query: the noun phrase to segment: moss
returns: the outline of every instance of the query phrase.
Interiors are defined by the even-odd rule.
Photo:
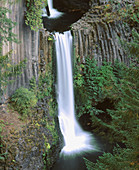
[[[37,102],[37,99],[34,93],[25,88],[21,87],[22,88],[17,89],[13,95],[12,94],[11,101],[13,106],[15,110],[17,110],[20,114],[25,115],[29,114],[31,113],[31,109],[36,106]]]

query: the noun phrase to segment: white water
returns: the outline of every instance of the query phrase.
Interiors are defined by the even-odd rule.
[[[55,33],[56,39],[56,43],[55,41],[56,49],[57,60],[58,90],[57,88],[58,94],[58,115],[60,127],[62,133],[64,138],[65,145],[62,150],[62,152],[69,154],[76,152],[88,151],[94,149],[92,145],[91,146],[91,141],[92,139],[90,134],[86,132],[83,131],[79,125],[75,117],[74,104],[73,84],[72,69],[71,55],[72,43],[72,37],[70,31],[68,31],[63,34]]]
[[[91,144],[92,140],[92,136],[88,133],[82,130],[75,117],[74,102],[73,84],[72,67],[71,57],[72,45],[72,37],[70,31],[67,31],[62,34],[58,33],[55,34],[56,55],[57,57],[57,73],[58,79],[57,88],[58,98],[57,96],[58,106],[58,115],[60,127],[62,134],[64,138],[64,143],[65,145],[62,150],[61,153],[70,154],[83,152],[90,151],[95,149]],[[50,17],[55,15],[52,3],[52,0],[48,0],[48,3],[50,11]]]
[[[42,9],[44,13],[42,16],[46,16],[50,18],[57,18],[63,15],[63,13],[58,11],[59,10],[54,9],[53,6],[53,1],[51,0],[46,1],[48,2],[49,12],[50,10],[50,16],[47,16],[45,7],[44,9]]]

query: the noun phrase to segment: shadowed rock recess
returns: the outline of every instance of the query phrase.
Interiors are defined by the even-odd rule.
[[[43,17],[43,21],[44,27],[45,28],[49,31],[52,32],[54,31],[59,32],[63,32],[69,30],[72,23],[76,22],[79,18],[80,19],[83,14],[88,10],[90,6],[89,5],[89,0],[66,0],[68,1],[60,0],[54,0],[53,3],[54,8],[58,10],[59,12],[63,12],[64,13],[61,17],[55,18]]]

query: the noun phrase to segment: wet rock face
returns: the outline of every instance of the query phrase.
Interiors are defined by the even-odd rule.
[[[61,17],[54,19],[46,17],[43,17],[43,21],[44,29],[45,27],[48,31],[52,32],[56,31],[57,32],[63,32],[69,30],[72,23],[73,23],[80,19],[85,12],[89,9],[89,0],[66,0],[68,1],[60,0],[54,0],[53,3],[54,8],[55,8],[59,11],[64,13]]]

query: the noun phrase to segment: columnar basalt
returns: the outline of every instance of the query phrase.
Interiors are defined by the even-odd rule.
[[[7,1],[7,3],[2,5],[4,6],[12,11],[12,12],[7,14],[7,17],[12,19],[15,23],[16,21],[16,25],[13,29],[13,34],[14,32],[17,36],[18,41],[19,39],[19,43],[17,44],[13,42],[9,42],[3,46],[2,53],[3,55],[10,51],[11,50],[13,50],[12,57],[12,63],[14,64],[18,63],[26,58],[27,59],[27,63],[26,67],[23,71],[22,75],[15,78],[10,78],[14,80],[16,79],[16,81],[8,86],[7,91],[6,98],[12,94],[13,94],[14,91],[21,86],[26,86],[27,88],[29,84],[29,80],[34,76],[35,76],[37,80],[38,74],[38,48],[39,44],[38,43],[38,39],[39,35],[38,32],[32,31],[31,30],[25,23],[25,19],[24,16],[26,8],[25,7],[25,1],[22,1],[16,2],[16,0],[11,1],[14,3],[10,4]]]

